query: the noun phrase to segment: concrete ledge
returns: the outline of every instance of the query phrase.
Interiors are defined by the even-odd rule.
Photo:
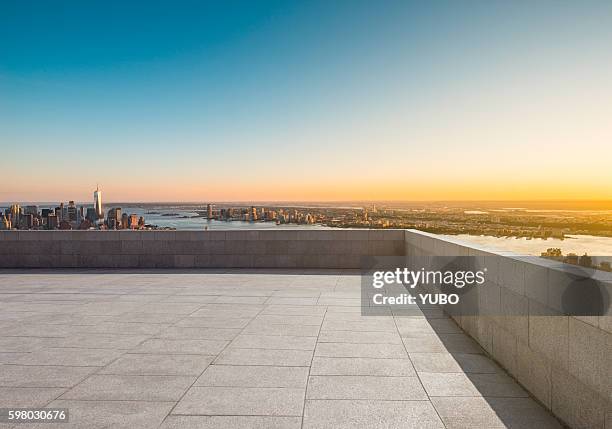
[[[508,252],[494,252],[482,247],[413,230],[406,230],[405,253],[409,257],[432,256],[475,256],[477,266],[488,268],[487,281],[478,290],[477,308],[474,315],[448,314],[501,365],[549,410],[571,428],[608,428],[612,417],[612,314],[601,316],[574,316],[563,313],[563,299],[568,289],[582,284],[580,278],[585,278],[584,286],[600,288],[612,298],[612,277],[609,273],[572,266],[536,257],[521,256]]]
[[[403,256],[405,251],[404,230],[305,230],[239,230],[217,231],[1,231],[0,236],[0,268],[175,268],[317,268],[358,269],[363,256]]]

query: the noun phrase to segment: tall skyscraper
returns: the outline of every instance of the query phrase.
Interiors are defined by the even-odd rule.
[[[102,208],[102,192],[100,191],[98,185],[95,192],[94,190],[94,208],[98,219],[103,219],[104,217],[103,211]]]

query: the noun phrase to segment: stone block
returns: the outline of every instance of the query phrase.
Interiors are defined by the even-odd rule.
[[[517,373],[517,338],[497,325],[493,326],[492,339],[492,349],[493,351],[492,356],[509,372],[515,376]]]
[[[528,305],[528,297],[520,295],[506,288],[501,287],[501,312],[502,316],[497,321],[504,329],[524,342],[528,342],[529,330],[529,321],[528,316],[529,312]]]
[[[173,267],[178,268],[191,268],[195,267],[195,256],[193,255],[174,255]]]
[[[130,255],[139,254],[143,253],[143,242],[139,240],[126,240],[121,242],[121,253]]]
[[[611,383],[612,377],[612,334],[592,326],[573,317],[569,317],[569,372],[575,377],[586,385],[591,387],[604,397],[612,398],[612,387]]]
[[[529,302],[529,347],[533,350],[538,352],[551,361],[564,369],[568,369],[569,345],[569,318],[560,314],[531,300]]]
[[[501,286],[507,288],[520,295],[525,295],[525,273],[526,265],[524,262],[507,257],[501,257],[499,263],[500,263],[499,270],[499,281]]]
[[[516,376],[519,382],[523,385],[543,404],[549,409],[551,408],[552,368],[550,360],[538,353],[530,349],[527,343],[523,341],[518,341],[517,346],[517,371]]]
[[[527,297],[543,305],[546,305],[548,301],[548,284],[549,268],[536,264],[529,263],[525,265],[525,293]]]
[[[609,400],[607,401],[574,377],[568,374],[567,371],[553,366],[552,371],[552,412],[570,427],[578,429],[603,429],[605,422],[605,414],[607,409],[609,409]]]

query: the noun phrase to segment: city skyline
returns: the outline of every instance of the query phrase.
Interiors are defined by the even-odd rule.
[[[4,4],[0,22],[0,135],[3,149],[0,167],[9,180],[0,186],[0,201],[90,201],[90,183],[103,182],[105,195],[116,201],[152,202],[209,201],[267,201],[612,200],[612,123],[612,58],[606,53],[612,36],[612,3],[595,1],[584,4],[542,1],[536,4],[475,2],[426,4],[410,2],[278,2],[239,2],[234,5],[183,2],[171,8],[153,3],[120,5],[69,3],[63,5]]]

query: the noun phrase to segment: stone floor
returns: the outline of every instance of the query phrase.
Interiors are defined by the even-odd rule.
[[[428,317],[361,316],[360,311],[360,279],[358,273],[331,271],[245,271],[69,272],[65,271],[0,271],[0,407],[68,407],[71,421],[65,427],[86,428],[275,428],[559,428],[559,423],[483,353],[481,349],[441,312],[428,310]],[[38,424],[42,428],[65,426]],[[34,427],[19,423],[18,428]]]

